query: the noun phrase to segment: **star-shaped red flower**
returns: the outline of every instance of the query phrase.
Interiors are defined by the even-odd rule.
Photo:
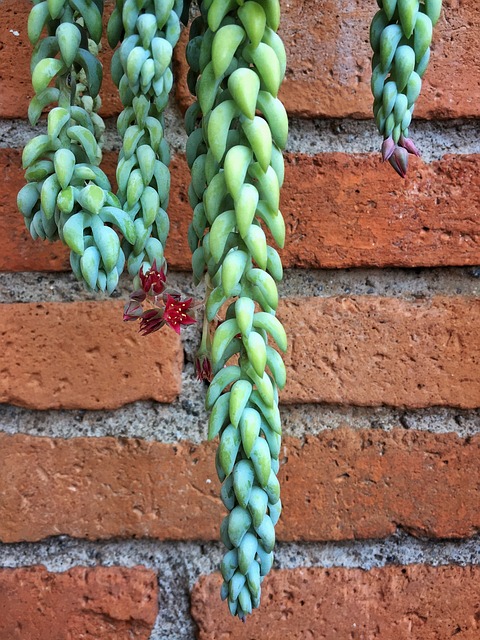
[[[187,314],[187,312],[193,305],[193,299],[191,298],[181,301],[168,294],[166,295],[165,308],[163,315],[163,321],[180,335],[180,330],[181,326],[194,324],[196,321],[194,318]]]

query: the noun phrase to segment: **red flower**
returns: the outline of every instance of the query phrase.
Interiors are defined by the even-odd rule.
[[[167,293],[165,304],[165,309],[163,315],[163,319],[168,326],[175,330],[177,334],[180,334],[180,329],[182,325],[189,325],[195,323],[195,319],[186,313],[193,305],[193,299],[191,298],[181,301],[172,296]]]
[[[154,332],[160,329],[165,323],[161,310],[155,309],[151,309],[143,312],[140,325],[139,332],[144,336]]]
[[[144,292],[148,294],[152,290],[154,295],[159,295],[165,290],[166,276],[163,268],[158,270],[154,259],[151,269],[144,273],[143,272],[143,267],[139,270],[139,275]]]

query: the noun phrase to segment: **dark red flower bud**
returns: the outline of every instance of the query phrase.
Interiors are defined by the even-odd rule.
[[[165,323],[163,316],[162,311],[157,309],[151,309],[142,313],[142,317],[139,330],[142,335],[147,335],[156,331],[160,329]]]
[[[124,308],[123,321],[135,321],[139,319],[142,315],[143,311],[140,303],[134,300],[130,300],[125,306]]]
[[[210,360],[206,354],[197,354],[195,361],[195,367],[196,371],[197,379],[211,381],[213,376],[212,368]]]

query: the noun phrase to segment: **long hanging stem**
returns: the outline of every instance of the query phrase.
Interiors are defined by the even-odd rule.
[[[164,249],[169,229],[169,219],[167,214],[170,186],[170,151],[164,136],[164,112],[173,82],[171,65],[173,49],[177,43],[180,33],[180,19],[184,4],[182,0],[150,0],[139,2],[135,0],[118,0],[110,18],[107,31],[109,43],[113,48],[121,42],[112,59],[112,76],[117,86],[124,109],[118,119],[118,130],[123,140],[116,175],[118,186],[118,197],[123,209],[135,228],[134,241],[125,236],[122,244],[127,260],[128,271],[133,277],[164,265]]]
[[[104,124],[97,112],[100,106],[99,92],[102,79],[102,68],[97,56],[102,30],[103,2],[73,3],[62,0],[45,0],[34,5],[28,19],[28,36],[34,47],[31,64],[32,82],[35,92],[28,111],[30,123],[36,124],[45,108],[53,103],[58,105],[48,113],[47,134],[37,136],[26,145],[22,158],[27,183],[18,194],[18,204],[32,237],[53,240],[59,238],[71,248],[70,261],[74,274],[92,289],[106,290],[110,293],[115,289],[126,258],[120,247],[119,234],[134,238],[134,230],[124,218],[107,178],[99,167]],[[41,34],[45,26],[49,35],[42,39]]]
[[[383,161],[388,160],[397,173],[402,177],[406,176],[408,164],[408,154],[420,155],[409,135],[409,129],[416,101],[420,94],[423,76],[428,66],[433,27],[440,17],[443,0],[377,0],[380,9],[373,18],[370,30],[370,41],[374,54],[372,60],[372,77],[371,84],[374,101],[373,111],[378,128],[384,139],[382,150]]]
[[[282,150],[286,142],[288,127],[286,112],[277,95],[286,67],[285,49],[277,33],[281,11],[277,0],[238,2],[234,0],[205,0],[201,5],[201,14],[192,24],[187,54],[190,69],[188,83],[197,100],[186,113],[187,159],[193,176],[188,195],[194,212],[189,234],[195,280],[202,280],[205,268],[213,288],[207,295],[206,316],[208,322],[215,323],[219,312],[226,306],[225,319],[215,330],[210,354],[214,376],[207,393],[206,406],[210,412],[208,437],[221,436],[216,460],[218,476],[223,483],[221,497],[229,513],[221,525],[221,537],[228,550],[221,565],[223,577],[222,598],[227,599],[231,613],[243,619],[260,603],[260,584],[272,566],[275,538],[274,527],[281,513],[280,489],[277,477],[281,437],[278,391],[287,381],[282,357],[269,343],[270,337],[283,352],[287,345],[285,331],[275,315],[278,303],[277,283],[284,276],[278,252],[267,244],[266,228],[280,247],[284,245],[285,227],[279,208],[279,192],[284,176]]]

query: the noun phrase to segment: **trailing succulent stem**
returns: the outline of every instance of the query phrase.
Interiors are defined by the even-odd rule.
[[[110,293],[115,289],[125,261],[117,231],[133,239],[134,227],[119,207],[119,202],[112,192],[109,181],[99,166],[102,157],[101,146],[104,124],[97,112],[100,105],[99,92],[102,79],[102,68],[97,56],[102,30],[103,0],[45,0],[34,4],[28,20],[28,36],[34,48],[31,62],[32,82],[35,93],[28,110],[29,121],[36,125],[45,107],[54,104],[47,117],[47,133],[37,136],[28,143],[23,152],[22,161],[27,183],[19,192],[17,202],[32,237],[53,240],[60,238],[71,250],[70,259],[73,272],[92,289],[106,290]],[[48,35],[40,38],[45,27]]]
[[[272,566],[275,537],[274,527],[281,512],[280,490],[277,478],[281,437],[278,391],[287,381],[282,357],[269,343],[270,338],[282,352],[287,346],[285,331],[275,315],[278,303],[277,283],[284,275],[277,250],[268,244],[265,229],[269,230],[276,244],[283,248],[285,236],[284,220],[279,210],[279,192],[284,176],[283,149],[287,140],[288,122],[285,110],[277,95],[286,67],[285,49],[277,31],[280,18],[279,0],[206,0],[200,5],[201,15],[192,22],[187,53],[189,66],[188,83],[197,100],[186,112],[187,158],[192,174],[189,197],[194,213],[189,235],[195,281],[207,277],[206,322],[214,323],[220,310],[226,307],[225,320],[217,326],[210,346],[203,340],[201,356],[210,348],[213,379],[207,392],[206,405],[210,412],[208,438],[221,437],[216,460],[218,476],[223,483],[221,497],[229,513],[221,525],[221,538],[228,549],[221,566],[223,576],[222,597],[227,600],[231,613],[243,619],[260,603],[260,584]],[[204,362],[197,369],[203,372]]]
[[[122,248],[127,260],[128,271],[134,277],[140,272],[148,272],[153,265],[162,265],[164,261],[164,249],[169,229],[169,221],[167,213],[170,185],[170,175],[168,167],[170,160],[169,148],[164,136],[164,112],[173,82],[171,66],[172,53],[180,34],[180,19],[183,9],[183,0],[118,0],[108,23],[107,33],[110,46],[114,47],[121,42],[112,59],[112,77],[117,86],[124,109],[118,119],[117,127],[123,141],[116,174],[118,189],[117,196],[126,215],[132,223],[133,231],[132,237],[124,236]]]
[[[429,63],[432,31],[440,16],[442,0],[377,0],[380,9],[373,18],[370,30],[370,42],[374,53],[372,61],[372,79],[371,84],[374,101],[373,111],[378,128],[384,139],[382,150],[383,159],[388,160],[398,174],[402,177],[406,175],[408,163],[408,153],[419,155],[414,143],[410,140],[408,131],[416,101],[421,91],[422,79]]]

